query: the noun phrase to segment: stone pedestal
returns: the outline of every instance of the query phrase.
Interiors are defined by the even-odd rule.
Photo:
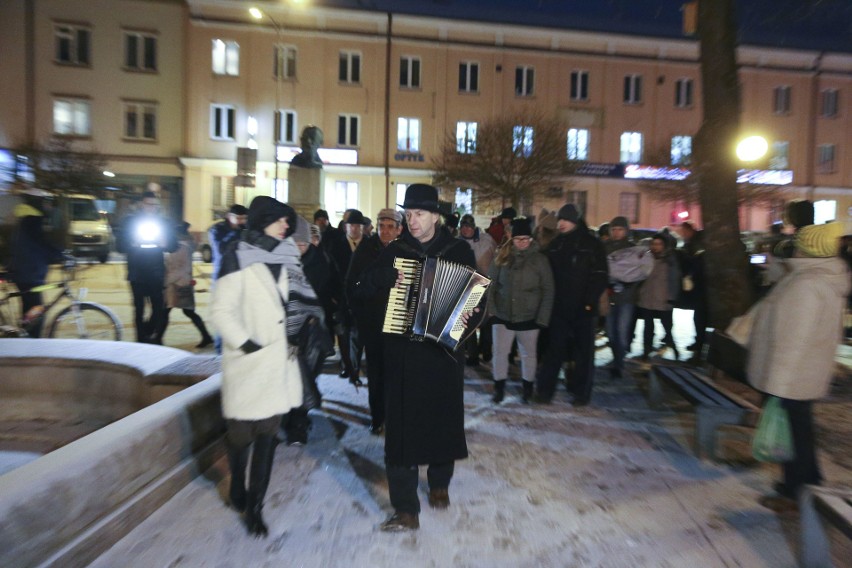
[[[288,171],[288,182],[289,186],[288,197],[288,204],[295,209],[297,213],[307,219],[312,220],[314,212],[322,206],[325,174],[322,168],[302,168],[291,164]]]

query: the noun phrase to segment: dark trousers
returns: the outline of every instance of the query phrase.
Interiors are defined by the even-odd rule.
[[[708,316],[706,303],[699,302],[693,313],[693,320],[695,328],[695,346],[693,351],[696,355],[700,356],[706,340],[706,331]]]
[[[163,322],[165,311],[165,307],[162,281],[131,281],[135,314],[135,322],[137,342],[149,343],[154,342],[161,342],[158,332],[163,328]],[[146,299],[150,305],[151,313],[149,319],[145,319],[145,311]]]
[[[816,458],[814,428],[812,409],[812,400],[794,400],[781,398],[782,407],[787,410],[789,416],[795,454],[794,460],[783,463],[784,485],[795,496],[804,484],[819,485],[823,478]]]
[[[592,392],[594,373],[594,350],[597,316],[590,314],[569,319],[555,312],[551,319],[549,330],[549,344],[542,362],[537,379],[537,388],[540,396],[551,399],[555,391],[557,380],[563,361],[570,359],[574,361],[573,390],[577,401],[589,401]]]
[[[337,335],[337,340],[344,369],[352,380],[358,377],[360,372],[360,359],[363,348],[360,343],[357,331],[354,327],[343,326],[343,333]]]
[[[31,308],[44,304],[41,292],[29,292],[33,287],[41,285],[37,283],[15,283],[21,293],[22,319]],[[44,320],[44,316],[40,316],[32,321],[26,328],[27,334],[31,337],[36,338],[40,337]]]
[[[492,349],[492,325],[489,323],[483,323],[476,332],[465,341],[464,346],[466,357],[470,360],[477,360],[481,358],[484,362],[490,360]]]
[[[371,425],[375,428],[385,425],[384,370],[383,341],[381,331],[359,334],[363,341],[367,365],[368,391],[368,400],[371,416]]]
[[[664,340],[664,345],[675,347],[672,334],[673,322],[673,314],[672,310],[651,310],[643,308],[639,308],[640,316],[644,322],[643,343],[644,341],[643,353],[648,356],[653,350],[653,342],[655,327],[654,322],[656,318],[660,320],[665,332]]]
[[[419,475],[419,468],[415,466],[403,466],[387,465],[386,469],[391,503],[395,511],[417,515],[420,511],[420,503],[417,494]],[[454,473],[454,462],[440,464],[429,464],[427,470],[427,477],[430,489],[448,488]]]
[[[210,336],[202,318],[192,309],[182,309],[183,314],[190,319],[196,328],[202,336],[202,340],[209,338]],[[165,308],[164,311],[159,334],[159,339],[162,340],[169,323],[169,315],[171,308]]]

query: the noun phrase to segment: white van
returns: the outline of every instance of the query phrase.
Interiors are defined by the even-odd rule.
[[[98,210],[95,199],[92,195],[80,194],[67,194],[62,197],[63,211],[68,221],[68,229],[69,245],[76,257],[95,257],[101,262],[106,262],[110,251],[112,240],[112,232],[106,215]]]

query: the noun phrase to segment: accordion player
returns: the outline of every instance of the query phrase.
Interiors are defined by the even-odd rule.
[[[476,328],[466,330],[461,319],[462,315],[474,309],[481,301],[490,283],[489,279],[467,266],[437,258],[428,258],[422,261],[398,257],[394,259],[394,267],[404,275],[400,286],[391,289],[383,326],[383,333],[405,335],[418,340],[429,339],[454,351]]]

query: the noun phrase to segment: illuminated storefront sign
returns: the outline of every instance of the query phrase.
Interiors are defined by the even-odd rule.
[[[329,165],[358,165],[358,151],[354,149],[330,148],[319,148],[318,153],[323,163]],[[280,146],[278,149],[278,160],[282,163],[289,163],[297,154],[301,153],[301,149],[296,147]]]
[[[634,165],[625,165],[624,178],[631,179],[682,181],[690,175],[689,169],[680,168]],[[793,172],[789,170],[743,170],[738,171],[737,183],[745,183],[767,185],[790,185],[793,180]]]

